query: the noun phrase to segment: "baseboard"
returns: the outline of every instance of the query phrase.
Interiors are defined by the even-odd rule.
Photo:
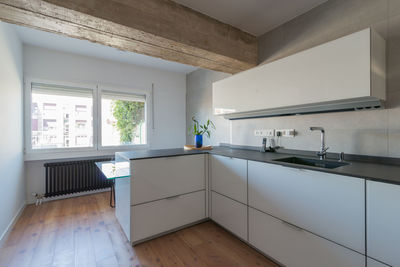
[[[18,220],[22,213],[26,205],[26,201],[25,200],[21,206],[18,211],[12,219],[11,221],[5,230],[2,234],[0,238],[0,248],[2,247],[7,239],[13,228],[15,224]]]
[[[210,220],[209,218],[205,218],[200,220],[181,226],[167,231],[148,237],[134,242],[131,242],[131,245],[134,246],[147,241],[175,232],[198,224],[203,223]]]
[[[45,198],[42,199],[42,202],[46,202],[51,201],[64,199],[76,197],[93,194],[110,191],[110,188],[103,188],[105,189],[101,189],[95,190],[82,192],[74,193],[58,196],[51,197]],[[35,200],[31,201],[27,204],[35,204]]]

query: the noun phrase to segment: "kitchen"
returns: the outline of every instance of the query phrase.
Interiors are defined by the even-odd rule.
[[[394,205],[400,198],[398,132],[399,56],[398,20],[400,13],[398,1],[330,1],[307,6],[293,16],[267,30],[252,28],[257,37],[258,66],[246,67],[246,71],[220,70],[224,65],[203,67],[207,63],[189,64],[204,68],[193,69],[178,77],[179,82],[168,90],[180,98],[180,104],[166,105],[163,84],[176,78],[153,81],[152,76],[140,86],[146,98],[147,143],[140,148],[89,151],[74,151],[66,157],[63,152],[44,155],[25,153],[23,185],[26,189],[21,198],[35,201],[31,193],[44,193],[44,164],[68,159],[105,157],[115,152],[116,173],[128,170],[128,174],[115,180],[115,210],[116,221],[122,228],[122,233],[134,250],[169,237],[209,223],[226,230],[256,258],[262,256],[262,264],[276,264],[286,266],[400,266],[397,244],[400,240],[398,208]],[[210,137],[203,136],[204,147],[213,146],[211,150],[184,150],[182,145],[195,145],[194,136],[186,130],[193,125],[193,117],[203,124],[210,120],[215,124]],[[49,59],[46,72],[27,66],[23,70],[35,79],[73,81],[79,76],[49,76],[52,66]],[[87,80],[98,83],[93,88],[100,98],[106,92],[124,90],[99,77],[93,77]],[[41,49],[29,47],[23,50],[32,64],[47,57],[35,57]],[[183,0],[181,4],[215,18],[209,5],[192,6]],[[225,260],[225,266],[231,265],[228,254],[217,249]],[[120,261],[120,257],[114,256],[119,266],[129,266],[133,264]],[[224,266],[223,262],[207,262],[203,265]],[[49,201],[45,199],[41,208],[61,200]],[[93,143],[101,144],[101,136],[95,136]],[[147,261],[147,265],[169,264],[165,263]],[[246,63],[235,65],[241,69]],[[67,57],[56,57],[67,62]]]

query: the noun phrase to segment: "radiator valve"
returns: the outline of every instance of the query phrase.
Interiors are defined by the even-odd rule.
[[[36,199],[35,205],[37,206],[41,205],[43,200],[45,196],[44,194],[32,193],[32,194]]]

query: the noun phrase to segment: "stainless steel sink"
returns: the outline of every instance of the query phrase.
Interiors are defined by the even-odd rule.
[[[323,168],[332,169],[347,165],[350,163],[333,161],[314,159],[310,158],[294,157],[286,157],[288,158],[284,158],[273,160],[276,161],[290,163],[294,164],[310,166]]]

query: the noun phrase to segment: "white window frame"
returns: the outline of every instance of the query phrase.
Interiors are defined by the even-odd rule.
[[[120,151],[143,149],[149,148],[151,141],[152,109],[152,104],[151,89],[145,89],[135,86],[121,86],[109,84],[74,82],[70,82],[55,80],[40,79],[28,77],[24,81],[24,131],[25,135],[24,140],[25,160],[35,160],[59,158],[68,158],[80,156],[88,156],[109,155],[115,152]],[[93,147],[56,148],[46,149],[32,149],[31,115],[32,83],[55,84],[53,85],[81,88],[92,90],[93,94]],[[101,92],[103,91],[127,94],[136,94],[144,95],[146,99],[145,106],[146,132],[146,144],[140,144],[113,146],[102,146],[101,141]]]
[[[97,120],[96,122],[97,112],[97,89],[95,84],[67,82],[54,81],[39,79],[29,78],[25,80],[24,104],[25,110],[24,122],[25,132],[25,140],[24,145],[26,154],[42,154],[59,153],[64,152],[66,153],[71,152],[92,151],[96,151],[97,135],[95,130],[97,127]],[[32,83],[41,83],[45,84],[78,88],[87,89],[92,91],[93,108],[92,112],[93,116],[93,146],[89,147],[74,147],[60,148],[38,149],[33,149],[31,140],[32,136],[31,119],[31,112],[32,90]]]
[[[151,116],[148,116],[152,113],[150,108],[152,104],[151,101],[151,91],[147,89],[143,89],[115,86],[117,85],[98,85],[98,97],[97,95],[98,101],[98,130],[97,128],[98,136],[98,146],[99,150],[113,150],[120,149],[127,150],[138,149],[142,149],[149,148],[150,138]],[[121,94],[141,95],[145,95],[145,111],[146,133],[146,144],[118,145],[120,146],[102,146],[102,121],[101,100],[102,92]]]

